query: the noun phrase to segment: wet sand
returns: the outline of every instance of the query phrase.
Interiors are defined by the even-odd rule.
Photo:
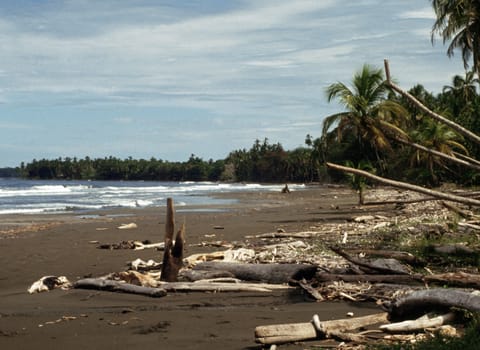
[[[262,349],[254,340],[255,326],[281,323],[308,322],[315,313],[322,319],[344,318],[347,312],[353,311],[358,316],[379,312],[379,308],[372,304],[352,304],[344,302],[328,302],[316,303],[298,289],[268,293],[170,293],[164,298],[152,298],[136,295],[86,290],[57,290],[31,295],[26,292],[32,283],[44,275],[64,275],[71,281],[88,276],[94,277],[125,270],[127,262],[137,259],[161,261],[163,253],[155,250],[112,250],[96,249],[95,240],[102,244],[117,243],[123,240],[149,240],[153,242],[163,241],[165,218],[165,208],[157,208],[84,213],[80,214],[0,216],[0,349],[141,349]],[[178,224],[186,222],[187,244],[185,256],[201,252],[212,252],[223,248],[200,247],[195,244],[211,240],[244,241],[248,235],[275,232],[280,228],[288,232],[297,232],[325,222],[346,220],[359,210],[356,206],[357,196],[349,190],[316,186],[286,194],[272,192],[223,194],[224,198],[235,198],[237,202],[226,207],[177,207],[176,220]],[[305,349],[317,342],[283,345],[282,349]],[[135,222],[139,228],[129,230],[118,230],[120,224]]]

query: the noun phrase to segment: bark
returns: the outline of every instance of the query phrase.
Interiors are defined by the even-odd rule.
[[[349,253],[358,254],[362,253],[366,255],[373,256],[379,256],[387,258],[392,258],[409,264],[413,266],[424,266],[426,262],[412,254],[407,252],[397,251],[385,250],[363,249],[348,249]]]
[[[365,177],[372,180],[380,183],[398,188],[409,190],[431,196],[437,199],[442,199],[474,206],[480,206],[480,200],[458,196],[456,195],[443,193],[407,183],[388,179],[375,175],[369,173],[365,171],[336,164],[327,162],[327,166],[333,169],[350,173]]]
[[[480,275],[475,274],[471,274],[459,271],[459,272],[446,273],[440,274],[428,275],[423,278],[427,282],[435,283],[439,283],[443,285],[447,285],[467,288],[471,288],[480,289]]]
[[[330,249],[350,262],[362,268],[368,270],[365,272],[371,272],[371,271],[384,274],[405,275],[409,273],[404,269],[403,265],[399,266],[402,268],[396,268],[393,263],[390,268],[389,264],[376,264],[373,262],[369,262],[365,260],[356,258],[345,252],[341,249],[337,247],[330,247]],[[391,260],[395,262],[397,260],[391,259],[384,259],[387,260]]]
[[[471,168],[471,169],[480,170],[480,165],[471,162],[464,159],[462,159],[452,156],[450,156],[446,154],[426,147],[416,143],[399,138],[395,138],[396,141],[401,143],[412,147],[422,151],[442,158],[463,166]]]
[[[321,338],[325,338],[330,336],[332,332],[334,336],[338,332],[345,333],[352,330],[387,321],[387,313],[381,313],[372,315],[354,318],[325,321],[321,322],[315,314],[313,322],[303,323],[284,324],[260,326],[256,327],[255,332],[255,342],[265,344],[276,344],[316,339]]]
[[[144,287],[123,282],[116,281],[99,278],[87,278],[85,279],[81,279],[74,283],[73,287],[80,289],[96,289],[105,291],[118,292],[137,294],[143,295],[151,297],[164,297],[167,293],[165,289],[161,288]]]
[[[409,93],[393,83],[390,77],[390,72],[388,63],[388,59],[384,61],[386,76],[386,84],[395,91],[397,92],[411,102],[414,106],[418,108],[427,115],[436,120],[448,126],[460,134],[474,142],[480,145],[480,137],[474,133],[458,124],[432,111],[424,105],[413,96]]]
[[[421,283],[423,275],[418,274],[412,275],[389,275],[365,274],[361,275],[349,274],[339,274],[321,273],[317,273],[316,278],[315,276],[316,281],[321,282],[341,281],[354,283],[361,282],[379,283],[398,284],[405,284],[409,285]]]
[[[390,320],[403,320],[412,317],[417,317],[427,312],[435,310],[435,311],[448,310],[453,307],[467,310],[476,313],[480,312],[480,296],[469,293],[461,290],[451,289],[445,289],[440,288],[417,291],[413,292],[405,297],[396,300],[391,303],[383,305],[387,308]]]
[[[171,282],[177,281],[178,277],[178,273],[183,264],[183,254],[185,231],[185,225],[178,231],[174,241],[175,220],[174,217],[174,207],[172,198],[167,198],[167,209],[165,231],[165,244],[162,269],[161,274],[161,280]]]
[[[433,317],[429,317],[427,314],[415,320],[409,320],[401,322],[395,323],[386,324],[379,327],[383,331],[395,333],[402,332],[412,332],[419,331],[423,330],[427,328],[435,328],[451,322],[455,319],[455,313],[451,312],[446,314]]]
[[[227,271],[231,273],[238,279],[246,281],[260,281],[268,283],[287,283],[292,280],[311,279],[315,275],[317,268],[316,266],[307,264],[248,264],[221,262],[206,262],[195,265],[194,270],[219,271]]]
[[[159,286],[168,292],[263,292],[271,292],[274,290],[292,288],[288,286],[262,283],[242,283],[222,282],[200,281],[195,282],[160,282]]]

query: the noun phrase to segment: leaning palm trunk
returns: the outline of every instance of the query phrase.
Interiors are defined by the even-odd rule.
[[[391,81],[388,60],[384,60],[385,71],[386,77],[386,84],[395,91],[397,92],[407,99],[415,106],[421,110],[426,114],[432,118],[450,127],[457,132],[465,137],[478,144],[480,144],[480,136],[477,135],[469,130],[454,122],[432,111],[424,105],[412,95],[406,91],[402,89]]]
[[[454,152],[455,156],[451,156],[442,152],[431,149],[416,143],[399,138],[395,138],[396,141],[401,143],[412,147],[430,154],[436,156],[446,159],[457,164],[471,168],[480,171],[480,163],[469,157],[461,157],[466,159],[460,159],[460,153],[455,153]],[[470,162],[474,160],[476,162]]]
[[[474,206],[480,207],[480,200],[449,194],[444,193],[428,189],[420,186],[414,185],[407,183],[388,179],[378,176],[374,175],[362,170],[357,169],[339,165],[332,163],[327,162],[326,165],[330,168],[341,171],[361,176],[383,184],[416,192],[424,194],[439,199],[447,200],[464,204]]]

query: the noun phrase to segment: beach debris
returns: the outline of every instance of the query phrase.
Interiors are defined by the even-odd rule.
[[[276,284],[288,283],[292,280],[296,280],[309,279],[313,278],[317,270],[317,267],[313,265],[303,264],[252,264],[215,261],[199,263],[193,267],[194,270],[217,271],[227,271],[231,273],[238,279],[246,281],[258,281]]]
[[[102,244],[97,247],[99,249],[107,249],[111,250],[122,249],[132,249],[136,250],[151,249],[156,248],[154,249],[160,250],[164,249],[164,242],[152,243],[148,240],[141,241],[135,240],[124,240],[118,243],[106,244]]]
[[[138,227],[136,223],[130,223],[128,224],[123,224],[117,227],[119,229],[123,230],[132,229],[136,229]]]
[[[157,287],[158,283],[157,279],[154,278],[152,274],[147,273],[143,273],[132,270],[124,271],[117,273],[112,274],[113,279],[125,281],[127,283],[147,287]]]
[[[178,278],[178,272],[183,266],[183,260],[185,237],[185,222],[174,238],[175,222],[175,214],[173,200],[172,198],[167,198],[166,224],[165,225],[164,253],[160,280],[168,282],[175,282]]]
[[[151,297],[164,297],[167,293],[164,289],[160,288],[146,287],[132,284],[121,281],[116,281],[105,278],[86,278],[76,281],[73,285],[73,287],[79,289],[92,289],[115,292],[119,292],[144,295]]]
[[[263,344],[280,344],[285,343],[328,338],[333,337],[343,339],[350,341],[354,338],[356,342],[363,342],[362,335],[352,336],[348,332],[371,325],[387,322],[387,318],[388,314],[384,312],[371,315],[351,318],[325,321],[320,321],[319,317],[315,314],[310,322],[259,326],[255,328],[255,342]]]
[[[71,285],[68,279],[64,276],[44,276],[33,283],[28,289],[28,293],[32,294],[34,293],[38,293],[51,290],[57,288],[68,289]]]
[[[132,261],[129,265],[133,270],[141,271],[159,269],[157,268],[161,267],[161,263],[155,262],[152,258],[147,261],[145,261],[139,258],[135,259],[137,260]]]

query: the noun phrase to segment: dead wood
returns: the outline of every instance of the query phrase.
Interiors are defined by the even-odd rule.
[[[290,288],[289,286],[263,283],[241,283],[223,282],[201,281],[202,280],[194,282],[159,282],[160,287],[168,292],[263,292],[271,292],[274,290]]]
[[[461,244],[451,244],[443,245],[433,244],[425,247],[426,251],[435,253],[440,254],[447,255],[468,256],[477,257],[479,254],[479,252],[473,249]]]
[[[387,250],[383,250],[379,249],[380,250],[370,249],[348,249],[348,253],[359,254],[364,254],[370,256],[382,257],[387,258],[392,258],[397,260],[403,262],[407,263],[412,266],[423,266],[427,263],[425,261],[408,252]]]
[[[303,232],[297,232],[293,233],[281,232],[277,232],[260,234],[252,236],[246,236],[246,238],[312,238],[318,232],[310,231],[307,231]]]
[[[299,341],[310,340],[329,337],[330,335],[337,336],[338,332],[345,333],[349,331],[368,326],[374,324],[387,322],[387,312],[377,314],[353,318],[325,321],[321,322],[315,314],[313,322],[303,323],[284,324],[260,326],[255,328],[255,341],[264,344],[276,344]]]
[[[127,283],[123,282],[115,281],[102,278],[87,278],[79,280],[73,284],[73,287],[79,289],[94,289],[113,292],[119,292],[144,295],[151,297],[162,297],[167,294],[166,290],[162,288],[156,288],[140,286]]]
[[[312,279],[317,271],[316,265],[302,264],[246,264],[240,263],[218,262],[213,261],[198,264],[194,266],[194,270],[219,271],[227,271],[231,273],[238,279],[246,281],[260,281],[270,283],[287,283],[291,280]]]
[[[480,145],[480,137],[474,133],[451,120],[444,117],[432,111],[424,105],[412,95],[395,84],[391,81],[388,60],[384,60],[384,63],[386,75],[386,84],[395,91],[410,101],[411,104],[418,108],[427,115],[443,124],[448,126],[462,135]]]
[[[365,283],[363,282],[376,283],[399,284],[405,285],[409,285],[422,283],[423,279],[423,275],[418,274],[410,275],[405,275],[391,274],[387,275],[373,274],[364,274],[360,275],[354,274],[341,274],[321,273],[317,273],[314,279],[318,282],[323,282],[340,281],[356,283],[356,282]]]
[[[470,218],[473,216],[472,213],[466,210],[464,210],[453,205],[448,202],[442,201],[441,200],[441,204],[446,208],[452,211],[460,216],[464,218]]]
[[[427,275],[423,278],[427,282],[434,283],[438,283],[444,285],[454,286],[468,288],[473,288],[480,289],[480,275],[475,274],[471,274],[460,271],[454,272],[439,274]]]
[[[436,328],[451,322],[455,319],[455,312],[450,312],[443,315],[435,316],[425,315],[415,320],[408,320],[396,323],[392,323],[380,326],[379,328],[384,331],[393,333],[406,332],[413,332],[423,330],[427,328]]]
[[[414,185],[408,183],[397,181],[392,180],[375,175],[369,173],[365,171],[328,162],[327,161],[327,166],[333,169],[362,176],[371,180],[394,187],[405,189],[420,193],[439,199],[447,200],[474,206],[480,206],[480,200],[445,193],[433,190],[428,189],[420,186]]]
[[[448,310],[453,307],[467,310],[473,312],[480,312],[480,296],[469,293],[461,290],[453,289],[444,289],[439,288],[435,289],[415,291],[408,295],[398,299],[390,303],[383,304],[387,308],[390,320],[403,320],[412,317],[417,317],[427,312]]]
[[[344,251],[338,247],[330,247],[330,249],[350,262],[358,266],[366,272],[380,273],[383,274],[397,274],[395,275],[404,274],[409,274],[408,270],[404,268],[404,266],[399,263],[394,259],[383,259],[382,263],[369,262],[363,259],[359,259],[352,256]]]
[[[181,270],[179,276],[184,278],[190,281],[196,281],[215,278],[226,277],[236,277],[230,272],[217,270],[219,271],[213,271],[197,270],[190,269],[186,270]]]
[[[165,231],[165,246],[161,276],[161,280],[164,281],[173,282],[177,280],[179,271],[183,264],[183,252],[185,236],[185,225],[178,231],[174,241],[175,220],[174,217],[174,207],[172,198],[167,198],[167,209]]]

